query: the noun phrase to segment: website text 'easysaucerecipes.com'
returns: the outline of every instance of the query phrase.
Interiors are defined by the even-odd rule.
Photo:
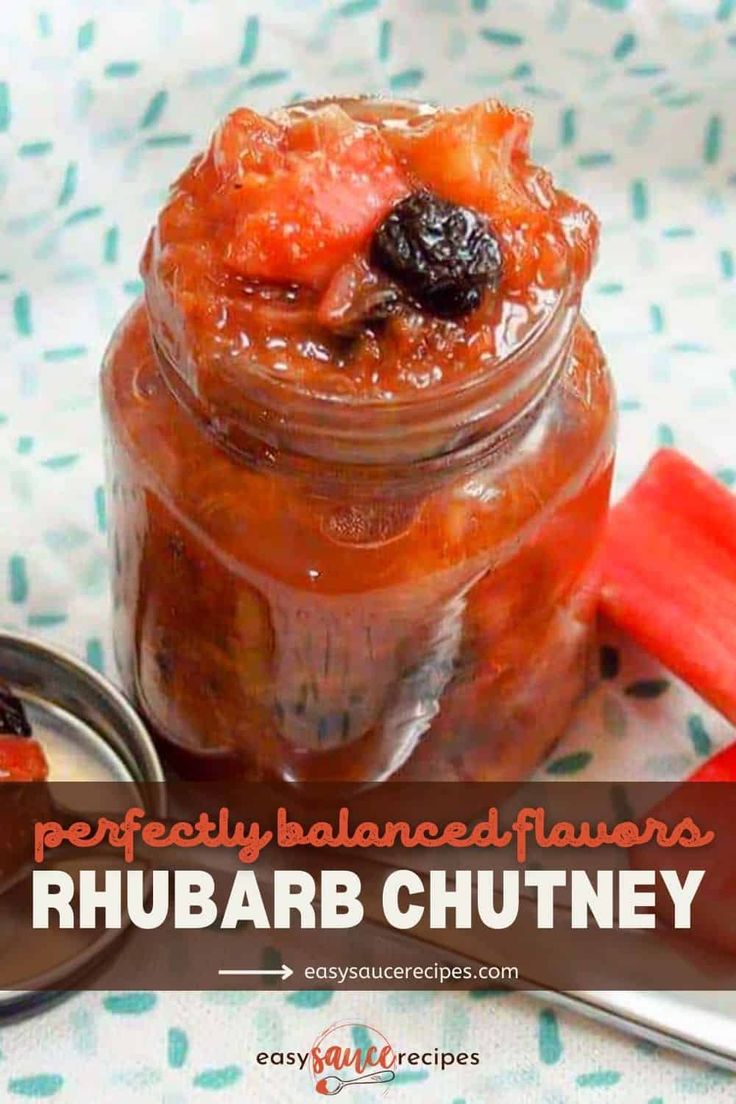
[[[311,965],[304,968],[304,978],[308,981],[336,983],[342,985],[357,981],[367,982],[374,981],[431,981],[441,983],[464,981],[473,982],[513,982],[519,979],[519,967],[508,965],[502,966],[485,964],[471,965],[452,965],[437,962],[423,965],[378,964],[362,965]]]

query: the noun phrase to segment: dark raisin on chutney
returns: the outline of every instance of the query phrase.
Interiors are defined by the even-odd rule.
[[[375,232],[371,245],[371,263],[389,276],[420,305],[439,317],[450,318],[468,313],[480,304],[483,288],[495,289],[500,278],[502,262],[500,246],[485,217],[473,209],[450,202],[425,189],[409,195],[391,210]]]

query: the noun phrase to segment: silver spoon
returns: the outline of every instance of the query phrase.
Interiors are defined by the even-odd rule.
[[[395,1070],[387,1069],[359,1076],[354,1078],[344,1079],[336,1075],[329,1075],[320,1079],[315,1086],[316,1091],[322,1095],[333,1096],[341,1092],[344,1087],[358,1083],[387,1083],[395,1079]]]

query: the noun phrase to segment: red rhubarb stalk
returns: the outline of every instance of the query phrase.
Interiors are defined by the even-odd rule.
[[[634,487],[612,511],[603,550],[601,605],[606,615],[729,718],[736,723],[736,498],[724,486],[673,449],[658,451]]]

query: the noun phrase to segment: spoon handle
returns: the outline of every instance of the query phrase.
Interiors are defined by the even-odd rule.
[[[342,1079],[344,1084],[354,1084],[360,1082],[382,1083],[390,1081],[394,1079],[395,1075],[394,1070],[386,1069],[365,1074],[348,1080]]]

